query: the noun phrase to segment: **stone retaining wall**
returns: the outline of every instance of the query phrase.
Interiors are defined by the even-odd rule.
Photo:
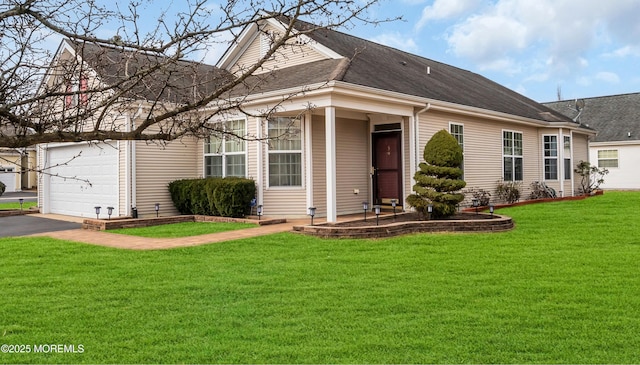
[[[286,222],[282,219],[274,219],[264,218],[260,220],[253,218],[233,218],[212,216],[192,215],[183,215],[181,216],[176,216],[152,218],[120,218],[108,220],[100,219],[84,219],[82,226],[83,229],[98,231],[125,228],[134,228],[186,222],[235,222],[252,223],[258,225],[266,225]]]
[[[31,214],[35,214],[39,213],[39,208],[29,208],[31,209],[17,210],[0,210],[0,217],[16,216],[23,215]]]
[[[510,217],[493,214],[494,219],[489,219],[441,220],[419,221],[399,222],[376,226],[352,227],[333,225],[295,226],[293,231],[324,238],[382,238],[414,233],[451,232],[499,232],[511,230],[515,227],[513,221]]]

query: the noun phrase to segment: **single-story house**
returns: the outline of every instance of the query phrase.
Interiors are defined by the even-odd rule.
[[[299,36],[254,74],[261,82],[235,92],[246,94],[241,112],[226,113],[218,120],[237,135],[257,137],[248,140],[216,136],[205,140],[187,139],[160,145],[137,141],[53,144],[39,146],[39,162],[56,174],[43,175],[40,180],[41,211],[90,217],[95,215],[93,206],[113,206],[115,216],[131,215],[134,206],[141,217],[155,215],[154,204],[161,203],[160,215],[175,214],[166,186],[174,179],[216,176],[242,176],[256,180],[257,200],[268,216],[304,217],[312,206],[317,208],[317,215],[334,222],[339,215],[361,212],[363,200],[374,204],[387,204],[395,198],[406,208],[405,198],[412,193],[413,178],[427,142],[436,131],[446,129],[458,140],[464,151],[464,177],[469,188],[478,188],[493,192],[499,181],[520,182],[526,199],[531,182],[543,181],[566,197],[578,193],[579,182],[572,169],[579,160],[588,160],[588,140],[595,132],[564,115],[498,84],[478,74],[333,30],[322,30]],[[283,22],[271,18],[259,27],[254,24],[245,28],[238,40],[225,53],[214,69],[230,74],[254,64],[260,58],[273,35],[284,30]],[[139,123],[139,110],[133,109],[116,116],[126,125]],[[72,43],[64,41],[58,53],[78,56]],[[265,119],[255,115],[278,104],[276,113]],[[117,59],[119,50],[99,49],[111,55],[100,59]],[[94,67],[95,76],[103,81],[108,79],[100,67]],[[86,57],[93,47],[85,47],[84,61],[91,65],[91,57]],[[304,30],[309,24],[298,22],[296,30]]]
[[[36,161],[36,149],[31,147],[18,149],[10,148],[0,148],[0,182],[4,183],[6,188],[5,192],[17,192],[26,189],[31,189],[36,188],[37,184]],[[14,135],[15,131],[10,128],[0,126],[0,135]]]
[[[596,130],[598,134],[589,142],[589,158],[592,164],[602,168],[606,168],[609,172],[604,178],[604,182],[600,187],[604,189],[640,189],[640,126],[640,93],[625,94],[588,98],[577,100],[568,100],[545,103],[543,104],[572,118],[578,118],[581,123]]]

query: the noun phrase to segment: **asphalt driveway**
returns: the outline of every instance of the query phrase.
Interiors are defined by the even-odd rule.
[[[81,224],[77,223],[53,219],[37,217],[32,215],[22,215],[18,216],[0,217],[0,237],[23,236],[41,233],[66,230],[77,229],[81,228]]]

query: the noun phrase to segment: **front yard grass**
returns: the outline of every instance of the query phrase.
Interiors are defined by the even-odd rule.
[[[1,363],[640,363],[640,329],[640,217],[635,213],[640,205],[640,192],[610,192],[585,200],[530,205],[499,210],[515,219],[516,230],[497,234],[421,234],[377,240],[327,240],[290,233],[171,250],[128,251],[42,238],[0,238],[1,280],[0,332],[3,344],[83,344],[84,353],[0,353]]]
[[[110,230],[107,232],[129,235],[153,238],[173,238],[193,236],[214,233],[257,227],[257,225],[252,223],[232,222],[184,222],[155,226],[135,228],[127,228]]]
[[[18,203],[0,203],[0,210],[16,210],[20,209],[20,204]],[[24,202],[22,208],[22,209],[26,210],[32,207],[36,207],[37,206],[37,202]]]

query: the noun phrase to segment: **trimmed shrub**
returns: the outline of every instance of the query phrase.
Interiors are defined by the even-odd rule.
[[[210,215],[230,217],[244,217],[250,210],[251,200],[255,197],[256,189],[254,181],[249,179],[231,178],[224,178],[188,179],[171,181],[168,186],[171,198],[177,210],[182,214]]]
[[[464,194],[458,192],[467,185],[461,178],[463,173],[460,167],[463,160],[462,150],[455,138],[445,130],[441,130],[432,136],[424,149],[424,163],[420,163],[419,168],[414,177],[416,184],[412,187],[416,194],[409,195],[406,200],[412,206],[423,215],[428,214],[428,207],[431,203],[433,208],[432,216],[436,218],[446,217],[455,214],[457,204],[464,200]]]
[[[2,182],[0,182],[0,195],[1,197],[4,193],[6,189],[6,185]]]
[[[221,216],[230,217],[243,217],[249,213],[251,201],[255,196],[256,189],[255,184],[252,180],[237,178],[226,178],[223,184],[219,185],[213,192],[215,206]]]

